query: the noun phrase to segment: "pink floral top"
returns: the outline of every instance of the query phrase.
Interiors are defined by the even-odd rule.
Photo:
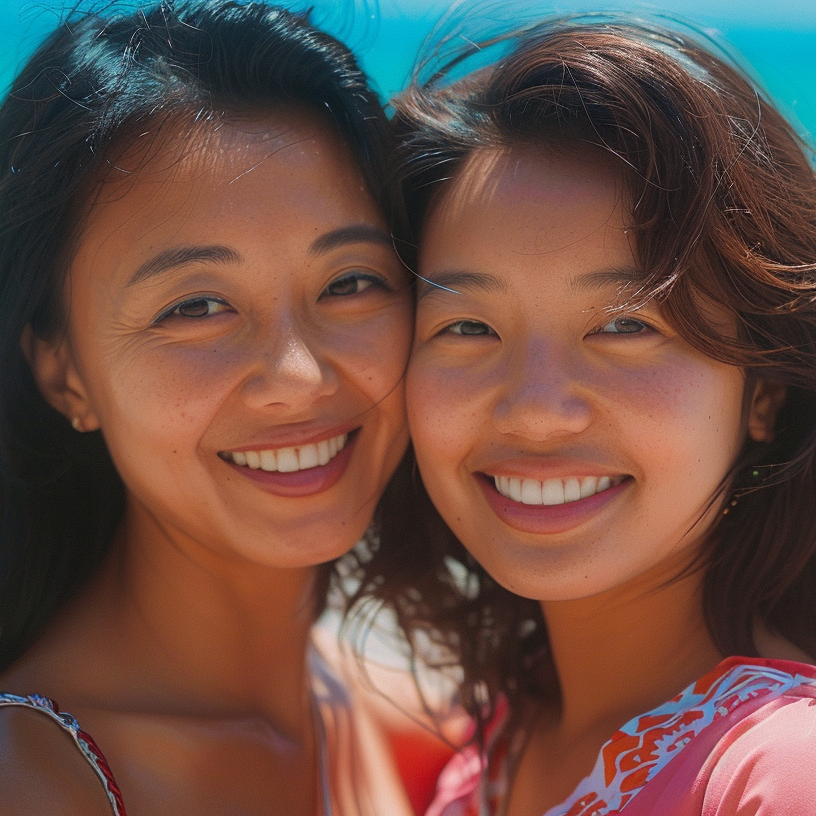
[[[567,800],[547,811],[543,816],[615,816],[620,813],[669,816],[695,814],[767,813],[771,814],[816,812],[816,667],[795,662],[734,657],[727,659],[665,704],[629,721],[605,743],[590,774],[582,780]],[[497,761],[492,778],[483,773],[485,762],[472,745],[453,758],[440,777],[436,796],[425,816],[481,816],[503,813],[509,788],[505,763]],[[721,808],[731,779],[740,773],[756,787],[770,764],[761,760],[769,745],[788,741],[799,746],[797,777],[803,780],[798,793],[792,793],[793,809],[756,809],[761,806],[749,803],[746,810]],[[776,729],[765,729],[760,742],[745,740],[748,731],[776,716]],[[783,780],[773,788],[781,790],[791,780],[777,762],[775,776]],[[499,726],[492,746],[506,752],[506,737]],[[744,789],[727,795],[746,802]],[[721,784],[722,768],[729,768],[730,778]],[[784,720],[778,714],[785,705],[791,710]],[[712,793],[715,787],[722,792],[716,798]],[[755,790],[752,795],[757,802],[761,797]],[[737,751],[736,738],[743,738]]]

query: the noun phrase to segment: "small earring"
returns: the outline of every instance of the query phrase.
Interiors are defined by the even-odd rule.
[[[71,420],[71,424],[74,430],[78,432],[84,432],[82,425],[81,419],[77,416],[76,416]]]

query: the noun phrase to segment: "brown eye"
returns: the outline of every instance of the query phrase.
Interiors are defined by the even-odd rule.
[[[378,286],[381,288],[388,288],[386,284],[380,277],[367,273],[359,272],[355,272],[339,278],[328,285],[320,297],[327,296],[341,297],[359,294],[373,286]]]
[[[650,330],[650,327],[642,321],[629,317],[621,317],[613,320],[595,330],[592,334],[635,334]]]
[[[230,310],[229,305],[217,297],[196,297],[182,302],[171,308],[158,317],[154,322],[154,325],[171,318],[200,319],[216,315]]]
[[[181,304],[176,308],[175,313],[183,317],[193,317],[191,318],[204,317],[210,313],[211,305],[209,301],[205,299],[201,299],[191,301]]]
[[[486,324],[480,321],[462,320],[450,325],[447,330],[452,333],[463,336],[485,336],[493,334],[493,330]]]

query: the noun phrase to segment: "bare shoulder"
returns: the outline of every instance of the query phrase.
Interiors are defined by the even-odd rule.
[[[112,812],[102,783],[69,735],[55,722],[40,712],[20,706],[0,707],[0,816],[41,816],[46,813],[58,813],[65,816],[111,816]]]

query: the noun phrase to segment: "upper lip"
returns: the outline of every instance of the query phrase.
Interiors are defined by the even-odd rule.
[[[249,443],[241,444],[235,446],[222,448],[219,452],[224,453],[253,451],[276,450],[284,448],[296,448],[330,439],[357,430],[360,426],[352,422],[320,429],[310,428],[294,429],[284,432],[271,433]]]

